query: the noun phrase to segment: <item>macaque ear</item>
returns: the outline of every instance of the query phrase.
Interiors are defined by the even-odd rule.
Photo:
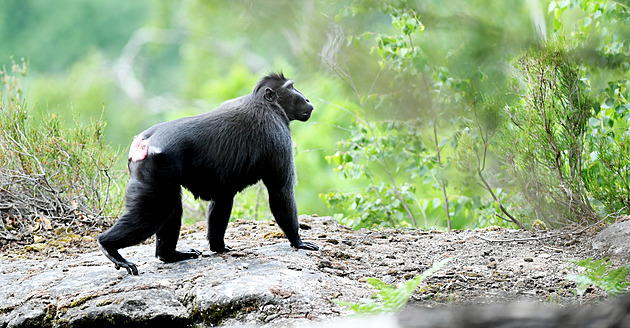
[[[274,90],[268,87],[265,90],[264,98],[269,102],[273,102],[277,100],[277,95],[274,91]]]

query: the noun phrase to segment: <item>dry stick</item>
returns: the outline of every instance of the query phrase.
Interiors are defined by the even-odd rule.
[[[494,192],[489,184],[484,177],[482,172],[485,170],[486,159],[487,157],[487,152],[489,144],[489,138],[487,130],[484,132],[479,122],[479,120],[476,109],[474,112],[477,123],[477,127],[479,130],[479,134],[482,140],[484,145],[483,152],[483,156],[484,157],[480,158],[478,152],[475,152],[475,156],[477,157],[477,174],[482,183],[482,187],[488,191],[498,206],[501,211],[507,216],[508,216],[509,220],[501,216],[496,212],[495,215],[504,220],[516,224],[520,229],[525,229],[521,222],[511,215],[503,205],[498,196]],[[473,172],[473,177],[478,184],[479,183]]]
[[[608,219],[611,215],[615,214],[619,215],[619,214],[625,207],[616,212],[608,214],[603,218],[592,224],[580,230],[547,236],[533,237],[522,238],[502,239],[492,239],[486,238],[482,236],[476,236],[484,241],[493,242],[508,242],[531,241],[535,241],[570,235],[578,235],[583,233],[587,230],[600,223]]]
[[[106,197],[104,203],[100,204],[99,204],[101,208],[97,215],[95,216],[100,217],[104,211],[106,206],[109,201],[110,195],[110,189],[112,181],[111,177],[110,177],[107,169],[103,169],[102,171],[103,171],[108,180],[106,192]]]
[[[483,184],[482,186],[488,191],[496,203],[499,207],[499,208],[509,219],[504,218],[496,213],[495,214],[500,218],[506,221],[511,222],[517,225],[520,229],[525,229],[524,225],[518,220],[511,215],[504,206],[496,194],[495,194],[490,186],[483,176],[482,171],[477,167],[477,173],[480,179]]]
[[[440,177],[438,182],[442,190],[445,203],[445,208],[447,219],[447,226],[449,233],[451,230],[451,219],[449,209],[449,203],[446,188],[443,177]],[[442,168],[440,153],[440,149],[437,138],[437,122],[434,122],[433,127],[434,139],[436,150],[437,160],[438,166],[441,170]]]
[[[439,181],[432,172],[433,177],[440,186],[442,190],[445,203],[445,209],[447,221],[447,226],[449,233],[451,230],[451,221],[448,196],[446,188],[443,177],[440,177]],[[436,154],[438,166],[441,171],[443,168],[441,162],[440,149],[437,136],[437,119],[433,123],[433,139],[435,144]],[[427,99],[429,103],[429,108],[433,108],[433,102],[430,93],[427,93]],[[422,78],[426,89],[430,89],[426,78]],[[441,92],[441,87],[438,91],[438,96]],[[425,222],[426,220],[426,214],[425,216]],[[423,213],[424,216],[424,210]]]

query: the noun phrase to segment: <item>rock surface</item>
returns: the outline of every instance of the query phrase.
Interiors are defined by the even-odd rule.
[[[243,325],[277,327],[310,324],[317,326],[322,320],[340,317],[344,309],[330,300],[356,301],[373,293],[365,283],[366,277],[376,277],[387,283],[398,283],[412,278],[445,257],[454,257],[452,261],[423,283],[412,297],[411,307],[440,307],[444,304],[497,303],[509,300],[552,301],[556,304],[574,304],[578,302],[572,291],[573,285],[565,280],[567,274],[576,271],[568,259],[600,258],[609,253],[617,253],[616,264],[630,264],[629,258],[616,251],[626,240],[614,238],[630,230],[629,222],[613,224],[595,236],[596,231],[540,231],[536,232],[496,229],[444,233],[436,231],[352,231],[336,223],[335,219],[301,216],[303,239],[318,243],[323,250],[314,252],[292,249],[277,227],[271,222],[238,221],[231,223],[225,239],[235,250],[224,255],[209,252],[205,238],[205,226],[190,227],[182,233],[178,247],[182,249],[195,248],[203,251],[202,258],[165,265],[153,257],[154,245],[150,243],[128,248],[120,253],[138,266],[141,275],[131,276],[124,270],[116,271],[111,263],[98,251],[37,259],[37,255],[26,259],[4,254],[0,267],[0,327],[20,327],[49,326],[53,327],[148,326],[158,323],[174,327],[196,324],[236,326]],[[579,302],[588,303],[606,299],[601,291],[592,288]],[[592,247],[591,240],[602,243],[597,250]]]
[[[610,225],[599,233],[593,240],[592,244],[595,249],[603,250],[612,257],[622,262],[626,263],[630,262],[630,220]]]

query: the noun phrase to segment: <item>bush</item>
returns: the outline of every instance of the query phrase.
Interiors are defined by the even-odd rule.
[[[590,94],[590,89],[583,79],[580,67],[559,47],[548,46],[539,50],[534,50],[520,58],[516,64],[519,85],[518,93],[522,95],[520,105],[513,105],[507,109],[510,122],[503,133],[501,155],[517,191],[537,216],[552,225],[574,222],[592,222],[596,217],[595,212],[590,203],[589,196],[582,177],[585,149],[585,141],[589,119],[596,104]]]
[[[85,127],[75,122],[75,127],[64,131],[59,115],[49,114],[39,119],[31,118],[20,81],[26,74],[26,64],[23,59],[20,64],[14,63],[10,72],[5,69],[0,71],[0,163],[0,240],[31,242],[35,233],[40,234],[58,227],[87,229],[101,223],[103,218],[115,217],[120,210],[122,198],[121,188],[116,183],[122,172],[116,165],[119,153],[102,140],[105,123],[101,120],[95,120]]]

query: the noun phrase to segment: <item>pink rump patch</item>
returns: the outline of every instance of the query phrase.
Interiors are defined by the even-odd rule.
[[[135,137],[130,147],[129,154],[128,158],[135,162],[142,160],[147,157],[148,151],[148,140],[143,140],[142,137],[138,136],[136,137]]]

